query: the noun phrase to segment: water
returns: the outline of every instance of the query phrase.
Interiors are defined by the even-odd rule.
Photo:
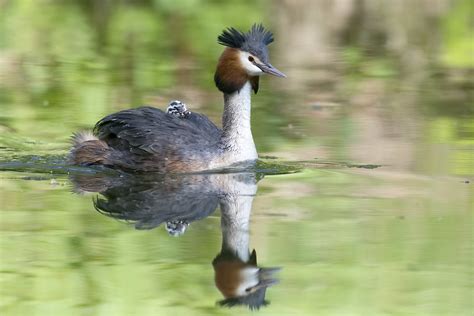
[[[238,5],[189,0],[176,5],[166,1],[113,2],[0,1],[0,79],[0,311],[2,315],[212,315],[252,313],[244,306],[228,308],[219,304],[237,288],[231,271],[247,270],[246,287],[252,296],[226,301],[248,303],[264,315],[471,315],[473,308],[473,216],[474,146],[472,56],[464,49],[469,38],[467,1],[420,2],[416,10],[404,8],[401,0],[382,5],[366,0],[361,8],[351,1],[337,7],[316,1],[306,4],[245,1]],[[193,111],[203,112],[219,123],[223,102],[212,81],[214,64],[222,48],[215,44],[215,37],[224,26],[246,27],[255,21],[263,21],[275,31],[276,42],[270,46],[272,64],[288,74],[288,79],[261,78],[259,93],[253,97],[252,127],[261,160],[255,168],[187,176],[151,175],[139,178],[102,170],[65,165],[70,133],[89,128],[105,114],[145,103],[163,108],[170,99],[183,99]],[[257,266],[264,269],[257,287],[253,270]]]

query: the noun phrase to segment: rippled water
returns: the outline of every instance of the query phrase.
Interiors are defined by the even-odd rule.
[[[352,12],[352,20],[315,0],[303,8],[290,2],[255,3],[248,1],[231,8],[227,4],[187,1],[175,6],[165,1],[140,1],[134,4],[109,2],[82,4],[55,2],[1,1],[0,46],[0,314],[5,315],[209,315],[252,313],[267,315],[471,315],[473,307],[473,223],[474,137],[472,64],[460,54],[465,32],[455,32],[465,17],[464,1],[431,9],[430,1],[409,12],[385,4],[376,8],[396,19],[404,16],[406,23],[362,24],[355,17],[370,19],[375,3],[366,0],[366,10]],[[66,161],[70,133],[90,127],[107,113],[146,103],[163,109],[169,100],[178,98],[219,123],[222,99],[212,83],[214,64],[221,50],[214,38],[225,25],[244,27],[259,20],[268,21],[277,39],[270,49],[272,63],[289,75],[285,80],[263,77],[259,93],[253,97],[252,127],[261,160],[255,168],[193,175],[127,175],[106,170],[66,166]],[[328,18],[321,20],[310,13],[321,11]],[[274,19],[264,18],[271,11]]]

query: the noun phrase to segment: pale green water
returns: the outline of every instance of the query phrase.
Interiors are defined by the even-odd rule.
[[[474,64],[469,49],[469,1],[439,1],[439,8],[420,0],[415,11],[395,1],[377,7],[376,1],[365,1],[363,7],[334,8],[315,1],[303,7],[296,2],[244,1],[237,5],[200,1],[173,2],[156,0],[131,2],[109,1],[78,4],[73,1],[0,1],[0,197],[0,315],[226,315],[254,313],[268,315],[471,315],[474,309],[473,248],[474,119],[472,70]],[[193,111],[203,112],[219,123],[222,99],[212,83],[214,64],[222,48],[215,43],[217,34],[227,25],[246,28],[254,21],[264,21],[275,33],[276,42],[270,47],[272,63],[288,75],[288,79],[261,78],[261,90],[253,99],[252,125],[257,148],[265,163],[257,166],[258,188],[252,204],[248,234],[250,250],[256,249],[259,267],[282,267],[276,275],[280,282],[266,289],[268,305],[253,313],[242,307],[226,308],[215,304],[224,298],[215,285],[212,262],[221,251],[222,236],[220,210],[203,214],[199,206],[189,208],[190,224],[183,236],[170,237],[163,226],[147,230],[135,230],[135,221],[119,221],[95,211],[95,197],[124,197],[117,204],[135,215],[150,209],[142,223],[151,224],[158,214],[182,212],[203,197],[220,198],[241,185],[230,175],[203,176],[181,179],[140,179],[126,187],[122,180],[86,169],[64,167],[70,133],[89,127],[107,113],[146,103],[163,108],[170,99],[183,99]],[[80,185],[103,193],[76,194]],[[248,199],[250,195],[238,194],[237,199]],[[244,239],[248,231],[239,230]]]

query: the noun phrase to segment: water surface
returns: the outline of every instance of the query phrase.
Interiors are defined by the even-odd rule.
[[[0,310],[2,315],[214,315],[251,313],[246,306],[223,308],[222,267],[243,263],[248,267],[276,268],[251,299],[238,301],[256,308],[263,315],[471,315],[473,308],[473,224],[474,136],[472,58],[465,49],[469,36],[468,1],[421,1],[416,9],[408,9],[396,1],[379,6],[374,0],[338,7],[316,1],[303,5],[296,2],[244,1],[234,6],[217,2],[185,1],[178,5],[167,1],[106,2],[0,1],[0,132]],[[276,42],[270,46],[272,63],[288,75],[286,80],[262,77],[260,93],[253,97],[252,127],[261,162],[253,169],[233,173],[138,178],[87,168],[72,168],[65,165],[70,133],[91,127],[102,116],[121,109],[144,104],[165,108],[168,101],[181,98],[192,109],[220,121],[222,98],[212,84],[214,64],[222,48],[214,40],[225,25],[247,28],[254,21],[264,21],[275,33]]]

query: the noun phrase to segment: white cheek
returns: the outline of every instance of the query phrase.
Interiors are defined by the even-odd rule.
[[[243,270],[240,273],[241,278],[241,282],[235,291],[237,295],[242,296],[246,295],[247,294],[246,289],[254,287],[258,285],[259,281],[258,277],[258,273],[259,269],[254,267],[248,267]]]
[[[251,62],[248,59],[250,55],[251,54],[249,54],[245,52],[240,52],[240,60],[244,69],[245,69],[248,75],[253,76],[258,76],[262,74],[263,73],[261,69],[256,66]]]
[[[253,76],[258,76],[262,74],[263,73],[261,69],[256,66],[247,59],[247,61],[244,65],[244,66],[246,70],[248,75]]]

